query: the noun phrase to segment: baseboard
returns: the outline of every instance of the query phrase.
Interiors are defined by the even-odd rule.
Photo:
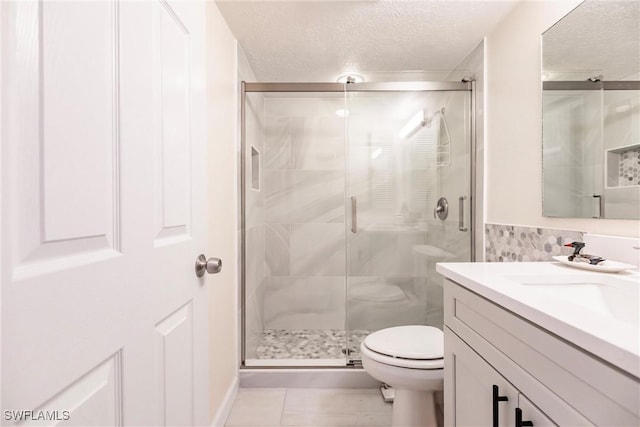
[[[230,385],[227,391],[221,404],[212,420],[211,427],[223,427],[227,419],[232,408],[238,393],[239,385],[239,379],[237,375]]]

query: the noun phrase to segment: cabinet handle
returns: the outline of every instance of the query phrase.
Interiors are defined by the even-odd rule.
[[[499,388],[497,385],[493,385],[493,427],[499,427],[499,409],[498,404],[502,401],[508,401],[508,396],[499,396]]]
[[[523,421],[522,418],[522,411],[520,408],[516,408],[515,411],[515,427],[533,427],[534,425],[532,421]]]

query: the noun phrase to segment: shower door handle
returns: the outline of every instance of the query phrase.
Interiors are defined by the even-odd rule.
[[[604,218],[604,207],[603,202],[602,195],[600,195],[594,194],[593,197],[598,199],[598,216],[594,216],[593,218]]]
[[[357,234],[357,199],[355,196],[351,196],[350,201],[351,199],[351,232],[355,234],[356,232]]]
[[[466,196],[460,196],[459,199],[459,230],[464,232],[468,231],[468,229],[464,224],[464,201],[466,200]]]

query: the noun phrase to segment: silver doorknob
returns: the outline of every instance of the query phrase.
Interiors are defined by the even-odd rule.
[[[207,259],[204,254],[200,254],[196,260],[195,267],[195,271],[198,278],[202,277],[206,272],[210,274],[215,274],[220,272],[222,268],[222,260],[219,258],[211,258]]]

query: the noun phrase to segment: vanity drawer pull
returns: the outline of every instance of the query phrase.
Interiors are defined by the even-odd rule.
[[[493,427],[499,427],[499,402],[504,401],[508,401],[508,396],[499,396],[499,388],[497,385],[493,385]]]
[[[532,421],[523,421],[522,418],[522,411],[520,408],[516,408],[515,411],[515,426],[518,427],[533,427],[534,425]]]

